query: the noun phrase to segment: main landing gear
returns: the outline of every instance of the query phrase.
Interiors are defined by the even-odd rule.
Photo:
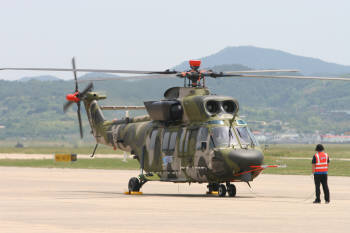
[[[226,185],[222,184],[214,183],[210,183],[207,185],[208,189],[207,195],[208,194],[212,194],[215,192],[217,192],[220,197],[224,197],[226,194],[227,192],[228,196],[232,197],[236,196],[236,187],[234,184],[230,184],[230,182],[226,182]]]

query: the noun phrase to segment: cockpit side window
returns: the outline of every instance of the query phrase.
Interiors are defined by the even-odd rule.
[[[258,146],[258,143],[254,136],[251,132],[249,128],[247,127],[236,127],[237,133],[240,139],[242,145],[253,145]]]
[[[232,130],[232,128],[230,131],[229,127],[225,126],[226,127],[216,127],[211,129],[210,147],[217,147],[215,148],[224,147],[229,147],[233,146],[238,145],[238,141],[235,134]]]

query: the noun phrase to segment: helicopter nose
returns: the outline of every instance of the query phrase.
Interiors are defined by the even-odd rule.
[[[228,158],[233,162],[240,167],[241,170],[244,170],[249,168],[249,166],[255,166],[260,165],[263,163],[263,159],[264,157],[261,151],[253,149],[247,149],[249,150],[243,149],[240,149],[236,150],[231,150],[228,154]]]
[[[248,181],[252,180],[252,174],[248,174],[243,177],[238,177],[234,175],[239,173],[244,172],[252,170],[251,166],[258,166],[262,165],[264,157],[262,152],[258,150],[254,149],[235,149],[227,148],[225,149],[221,149],[214,151],[214,156],[212,159],[212,173],[220,179],[226,179],[238,178],[241,180]]]

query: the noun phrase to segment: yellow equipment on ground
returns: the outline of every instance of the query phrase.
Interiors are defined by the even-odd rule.
[[[77,154],[55,154],[55,162],[72,162],[77,160]]]

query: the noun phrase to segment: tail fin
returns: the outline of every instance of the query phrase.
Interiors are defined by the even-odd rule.
[[[92,132],[97,141],[99,141],[99,139],[103,135],[105,131],[104,126],[104,122],[106,121],[102,111],[98,103],[98,100],[103,99],[107,98],[106,97],[105,95],[101,95],[95,92],[89,92],[84,100],[85,108]]]

